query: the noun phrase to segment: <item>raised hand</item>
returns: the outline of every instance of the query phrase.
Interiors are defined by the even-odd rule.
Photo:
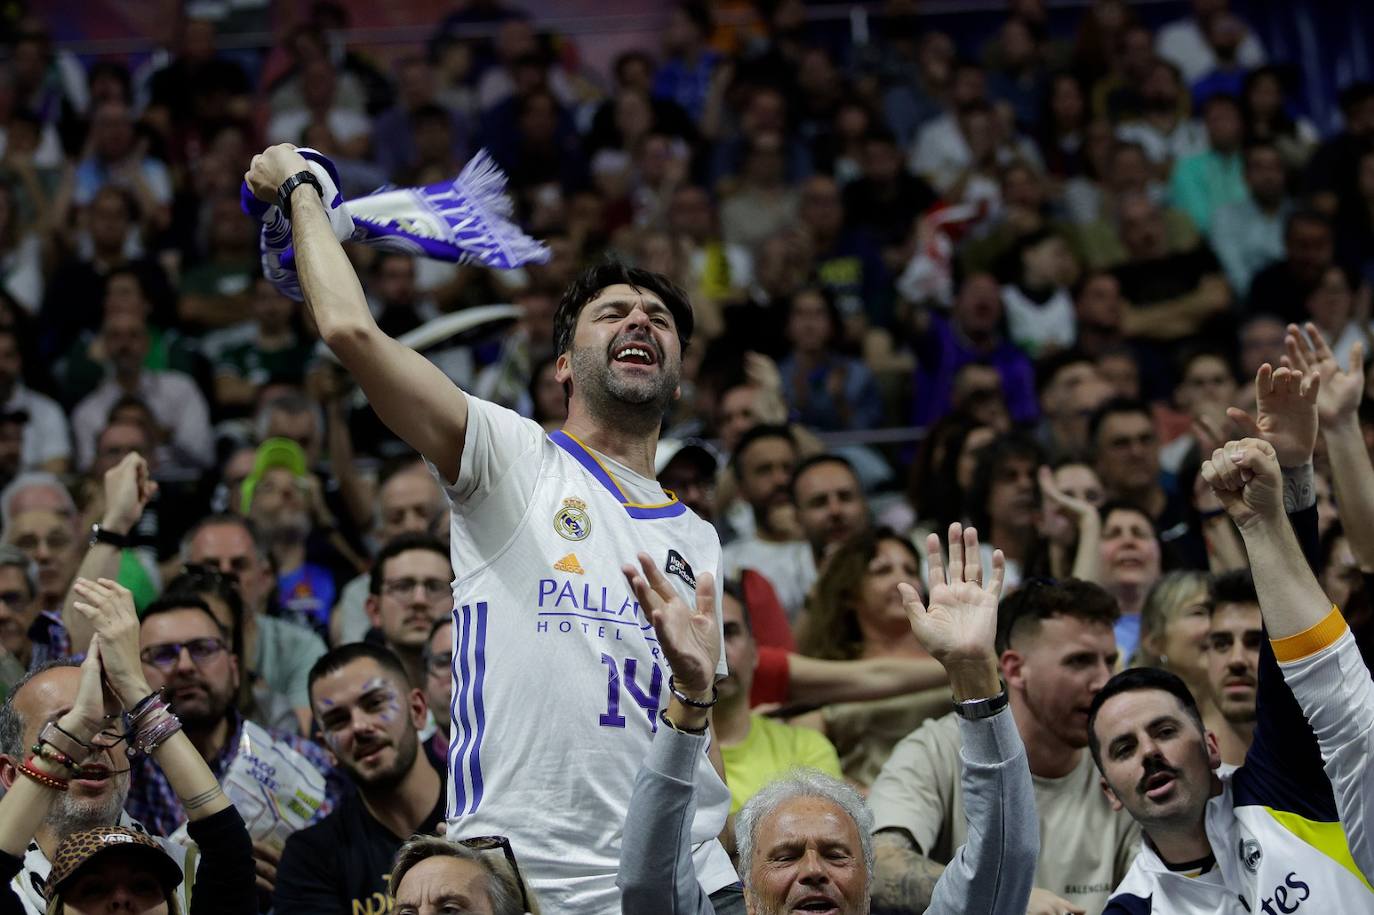
[[[1090,503],[1070,495],[1060,489],[1055,481],[1053,470],[1047,466],[1041,466],[1038,473],[1038,481],[1041,492],[1055,513],[1071,519],[1074,530],[1068,532],[1070,540],[1084,517],[1095,517],[1097,511]]]
[[[287,178],[299,172],[309,170],[306,161],[296,150],[292,144],[279,144],[267,148],[264,152],[253,157],[249,170],[245,173],[244,180],[257,198],[268,203],[277,203],[277,191]]]
[[[127,533],[136,524],[158,489],[158,484],[151,480],[147,463],[141,455],[131,452],[113,467],[105,472],[103,481],[105,500],[105,509],[102,524],[118,533]]]
[[[77,695],[70,709],[58,719],[57,725],[83,744],[91,745],[105,723],[104,691],[102,681],[102,664],[99,635],[92,637],[86,656],[81,665],[80,671],[81,675]]]
[[[637,556],[641,569],[627,563],[622,569],[641,606],[652,624],[678,689],[690,696],[706,696],[711,693],[721,652],[721,636],[716,614],[713,575],[707,571],[697,575],[695,606],[689,605],[667,580],[648,554],[641,553]]]
[[[948,528],[949,558],[946,566],[938,535],[932,533],[927,539],[927,548],[930,590],[928,603],[923,604],[915,587],[905,582],[898,585],[913,632],[921,643],[949,672],[953,682],[956,670],[975,668],[981,676],[991,667],[993,690],[983,696],[996,692],[996,656],[994,647],[998,605],[1005,574],[1005,560],[1000,550],[993,553],[989,579],[985,584],[976,529],[955,523]]]
[[[1240,408],[1228,408],[1227,415],[1251,437],[1261,439],[1271,444],[1281,467],[1299,467],[1311,461],[1318,427],[1317,400],[1321,385],[1321,374],[1307,373],[1286,367],[1274,369],[1267,362],[1257,371],[1255,384],[1258,413],[1256,418]]]
[[[72,605],[85,619],[100,639],[103,671],[115,696],[126,710],[146,697],[151,690],[142,669],[139,651],[139,624],[131,592],[111,579],[101,578],[94,581],[78,577],[72,586],[76,597]]]
[[[1289,324],[1285,338],[1285,354],[1282,361],[1285,366],[1305,374],[1316,373],[1322,378],[1317,400],[1318,415],[1322,425],[1327,427],[1356,415],[1364,392],[1364,344],[1358,341],[1351,349],[1348,370],[1341,368],[1332,350],[1316,325],[1309,322],[1300,330],[1297,325]]]
[[[1280,465],[1273,444],[1261,439],[1247,438],[1242,440],[1229,442],[1202,464],[1201,474],[1243,533],[1249,525],[1284,520],[1284,509]]]

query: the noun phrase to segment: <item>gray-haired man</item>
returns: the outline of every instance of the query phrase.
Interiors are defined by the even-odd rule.
[[[742,881],[741,903],[715,909],[697,884],[691,868],[689,822],[694,801],[691,762],[706,743],[707,708],[714,702],[713,676],[719,644],[710,637],[715,611],[700,589],[695,610],[676,598],[656,567],[642,555],[642,571],[626,566],[626,574],[651,620],[673,674],[674,696],[636,783],[625,828],[620,876],[624,915],[732,912],[773,915],[819,905],[840,915],[868,915],[874,866],[871,814],[859,794],[839,780],[804,770],[765,786],[737,815],[735,830]],[[927,606],[911,585],[899,585],[914,633],[949,674],[962,736],[963,783],[970,838],[935,884],[930,913],[1024,913],[1032,886],[1038,846],[1033,790],[1025,753],[999,681],[993,644],[1005,563],[1000,552],[994,553],[990,583],[984,586],[976,531],[955,525],[950,528],[948,565],[935,534],[927,542],[932,587]],[[661,842],[661,836],[675,833],[678,843]]]

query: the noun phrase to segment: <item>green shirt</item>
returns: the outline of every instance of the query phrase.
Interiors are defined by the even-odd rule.
[[[731,813],[736,813],[750,798],[771,781],[797,767],[811,767],[838,778],[842,777],[838,756],[828,739],[818,731],[786,724],[757,714],[752,714],[749,735],[739,744],[721,747],[727,782],[732,795]]]
[[[314,350],[313,344],[294,339],[290,345],[278,350],[263,350],[255,340],[227,347],[215,362],[215,374],[234,375],[259,386],[274,380],[297,382],[303,381],[306,370],[313,356]]]

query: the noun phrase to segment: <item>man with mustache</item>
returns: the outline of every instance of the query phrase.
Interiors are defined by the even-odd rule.
[[[1251,427],[1264,437],[1229,442],[1203,463],[1202,476],[1215,492],[1243,537],[1266,629],[1258,663],[1255,736],[1244,766],[1221,767],[1216,738],[1204,729],[1195,699],[1177,676],[1157,669],[1133,669],[1114,676],[1094,700],[1088,728],[1107,799],[1141,823],[1144,838],[1139,856],[1105,910],[1109,913],[1365,913],[1374,903],[1366,875],[1374,874],[1374,839],[1368,830],[1374,798],[1367,764],[1374,745],[1374,686],[1349,627],[1319,586],[1308,563],[1319,552],[1311,461],[1317,428],[1317,377],[1264,365],[1256,379],[1260,420]]]
[[[1216,735],[1223,760],[1243,762],[1253,740],[1256,721],[1257,676],[1261,644],[1263,640],[1263,621],[1252,575],[1248,570],[1237,570],[1216,576],[1210,583],[1210,615],[1205,654],[1211,698],[1221,712],[1227,727]]]
[[[402,534],[386,544],[373,562],[366,609],[375,630],[379,631],[385,647],[397,656],[406,670],[411,687],[424,689],[427,680],[424,657],[429,634],[436,621],[450,617],[453,605],[451,586],[452,573],[447,549],[440,541],[425,534]]]
[[[410,835],[436,835],[443,826],[445,810],[444,776],[422,751],[418,731],[425,721],[427,710],[423,691],[409,686],[407,672],[392,652],[364,641],[335,648],[316,663],[310,673],[311,700],[317,723],[331,753],[356,790],[347,795],[328,817],[288,838],[277,873],[274,903],[276,915],[338,915],[345,912],[384,914],[389,911],[387,878],[397,851]]]
[[[715,531],[654,480],[654,455],[665,412],[680,394],[683,351],[691,341],[695,315],[686,294],[664,276],[610,262],[588,268],[567,287],[554,315],[555,378],[568,394],[568,422],[556,433],[457,388],[435,365],[383,333],[370,312],[359,281],[333,231],[314,175],[294,148],[282,144],[255,156],[245,179],[252,192],[290,218],[298,275],[307,309],[324,342],[361,386],[377,416],[429,462],[450,500],[451,563],[454,570],[453,688],[447,834],[451,838],[506,835],[549,915],[609,915],[620,910],[616,881],[621,833],[635,776],[658,727],[657,713],[676,689],[648,623],[617,565],[620,557],[650,552],[683,598],[694,603],[698,575],[720,571],[720,546]],[[730,897],[721,904],[743,907],[736,876],[717,839],[728,813],[729,793],[704,752],[695,766],[700,798],[692,831],[697,875],[704,891]],[[417,690],[406,715],[423,715],[423,698]],[[415,821],[424,818],[427,797],[414,801]],[[376,759],[362,759],[359,772],[382,764]],[[378,748],[379,758],[394,758],[393,748]]]
[[[731,541],[725,548],[726,571],[731,578],[738,578],[741,570],[752,569],[765,577],[772,586],[790,621],[795,622],[803,610],[807,592],[817,576],[816,560],[810,544],[803,538],[792,497],[791,484],[799,456],[796,442],[787,426],[758,425],[745,432],[731,457],[731,466],[737,480],[739,496],[752,510],[754,530],[751,535]]]

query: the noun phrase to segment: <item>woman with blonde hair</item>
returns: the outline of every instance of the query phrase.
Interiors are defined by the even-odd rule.
[[[1193,569],[1166,573],[1151,588],[1142,606],[1140,646],[1131,661],[1131,666],[1157,667],[1171,671],[1183,679],[1196,699],[1207,730],[1218,736],[1223,762],[1234,765],[1243,764],[1247,745],[1236,738],[1233,727],[1227,722],[1213,698],[1207,667],[1208,638],[1212,607],[1211,576]]]

